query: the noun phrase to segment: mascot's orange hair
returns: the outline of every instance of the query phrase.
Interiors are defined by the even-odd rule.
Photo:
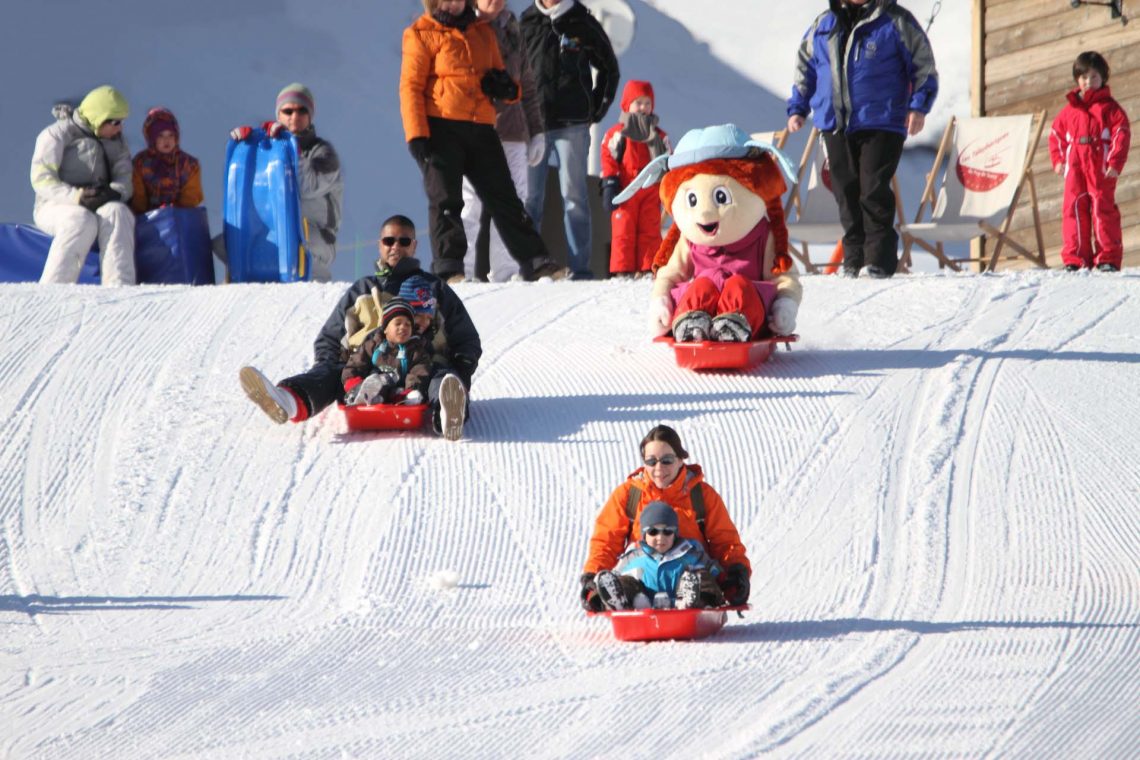
[[[667,210],[671,210],[676,193],[681,184],[697,175],[703,174],[722,175],[731,177],[763,199],[765,203],[776,255],[771,274],[780,274],[791,269],[792,261],[788,253],[788,237],[781,197],[787,188],[780,170],[767,152],[761,152],[758,158],[713,159],[676,168],[665,173],[661,181],[659,195]],[[680,231],[675,221],[656,253],[652,268],[654,273],[668,262],[680,237]]]

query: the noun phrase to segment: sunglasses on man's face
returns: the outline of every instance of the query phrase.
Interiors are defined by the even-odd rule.
[[[123,123],[123,119],[109,119],[104,122],[105,125],[115,126],[119,126]]]
[[[413,241],[413,237],[403,236],[398,237],[392,236],[386,236],[381,238],[381,243],[388,247],[394,247],[398,242],[401,247],[409,247]]]
[[[651,456],[644,459],[644,464],[648,467],[654,467],[659,463],[666,466],[671,466],[676,463],[677,457],[673,455],[665,455],[659,458]]]
[[[661,535],[668,537],[675,536],[676,530],[672,528],[662,528],[652,527],[645,530],[645,534],[649,536],[654,537]]]
[[[301,107],[297,108],[283,108],[279,111],[286,116],[291,116],[295,114],[300,114],[304,115],[308,114],[308,109]]]

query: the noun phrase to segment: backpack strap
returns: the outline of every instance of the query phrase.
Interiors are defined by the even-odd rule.
[[[627,532],[627,544],[632,533],[633,525],[637,515],[637,509],[641,500],[642,492],[638,487],[632,486],[628,494],[625,508],[626,514],[629,520],[629,526]]]
[[[706,519],[706,509],[701,485],[699,482],[693,486],[690,492],[691,503],[695,513],[697,522],[701,532],[703,542],[707,544],[705,525]]]

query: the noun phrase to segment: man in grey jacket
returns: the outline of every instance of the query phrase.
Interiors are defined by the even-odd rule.
[[[91,91],[74,111],[68,106],[60,105],[52,110],[58,120],[42,131],[37,138],[31,165],[30,179],[35,195],[33,218],[36,225],[53,238],[40,283],[77,283],[83,263],[96,240],[99,244],[101,279],[103,286],[135,285],[134,238],[135,217],[128,204],[133,189],[131,154],[122,135],[122,122],[130,111],[124,95],[106,84]]]
[[[286,129],[296,138],[298,150],[298,182],[302,217],[306,220],[308,229],[307,245],[312,260],[312,280],[322,282],[331,281],[331,268],[336,255],[336,240],[342,215],[343,183],[339,158],[331,143],[317,136],[313,122],[315,103],[311,92],[304,84],[292,83],[281,90],[276,99],[276,121],[266,122],[262,126],[271,138],[283,137]],[[242,126],[230,131],[234,140],[247,139],[253,131],[250,126]],[[221,256],[222,252],[215,242],[215,252]]]

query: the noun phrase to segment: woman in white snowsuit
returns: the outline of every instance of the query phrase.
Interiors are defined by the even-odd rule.
[[[122,122],[130,111],[125,97],[113,87],[101,86],[87,94],[76,110],[61,105],[52,110],[58,120],[43,130],[37,138],[30,173],[35,199],[33,218],[36,225],[53,238],[40,283],[77,283],[83,263],[96,240],[99,244],[101,279],[103,286],[135,285],[134,238],[135,216],[127,204],[132,194],[132,167],[130,151],[122,135]]]

